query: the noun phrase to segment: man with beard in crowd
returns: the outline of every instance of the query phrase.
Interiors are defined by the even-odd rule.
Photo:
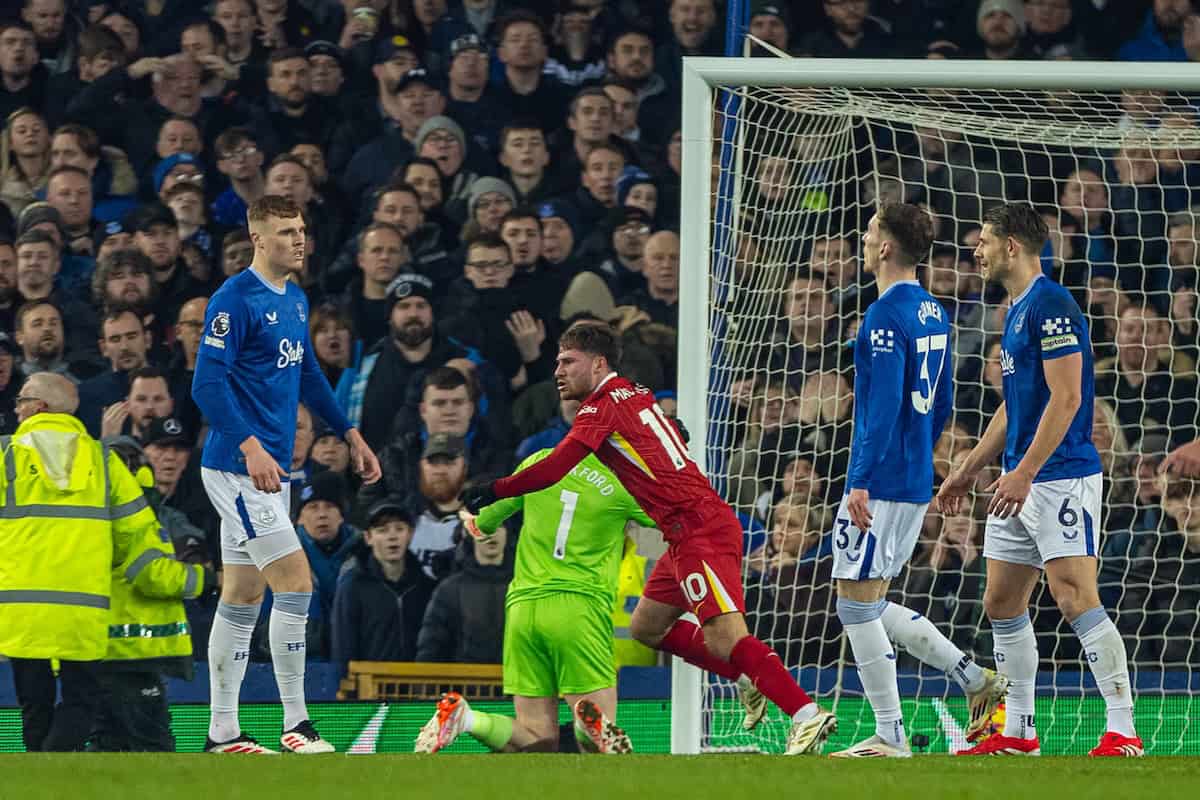
[[[271,152],[286,152],[299,142],[314,142],[325,148],[339,119],[333,107],[322,98],[313,95],[309,62],[303,51],[295,48],[284,48],[273,51],[268,61],[267,87],[270,94],[268,101],[267,121],[274,140],[267,143]]]
[[[17,310],[15,340],[21,351],[22,358],[20,368],[22,376],[27,377],[38,372],[51,372],[64,375],[76,383],[95,374],[95,366],[86,362],[68,362],[64,357],[64,331],[62,314],[57,306],[48,300],[34,300],[24,304]]]
[[[347,410],[348,418],[358,428],[373,451],[380,452],[387,443],[399,404],[407,394],[408,387],[417,377],[451,359],[468,356],[465,349],[435,334],[432,281],[420,274],[406,273],[397,276],[388,290],[388,333],[363,358],[351,387]]]
[[[168,340],[166,322],[153,313],[158,287],[154,279],[153,266],[142,252],[133,248],[131,239],[128,247],[107,251],[98,260],[91,282],[92,303],[87,306],[90,316],[78,323],[99,331],[102,312],[107,308],[116,305],[128,306],[134,310],[142,320],[149,335],[149,361],[160,361],[166,357],[164,342]]]
[[[115,305],[108,308],[101,323],[99,345],[101,353],[111,365],[111,369],[85,381],[79,387],[79,404],[77,415],[93,436],[98,436],[103,408],[121,400],[128,393],[130,372],[146,365],[149,339],[140,315],[132,306]]]
[[[456,544],[461,537],[458,513],[462,506],[460,497],[467,475],[465,443],[462,437],[445,433],[429,435],[417,463],[417,489],[409,498],[407,505],[416,522],[409,548],[415,554],[425,573],[436,581],[445,577],[452,571]]]

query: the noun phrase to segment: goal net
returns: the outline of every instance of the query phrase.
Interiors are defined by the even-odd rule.
[[[826,62],[760,59],[692,60],[698,75],[706,64],[740,78],[694,77],[685,93],[684,282],[694,282],[693,309],[683,308],[681,339],[703,342],[703,358],[681,368],[680,393],[704,392],[704,467],[744,521],[747,560],[744,575],[750,629],[776,649],[804,686],[837,711],[841,726],[833,747],[846,746],[873,733],[873,719],[835,612],[831,568],[837,504],[844,490],[853,419],[853,341],[861,318],[877,292],[860,268],[860,238],[879,203],[919,202],[935,220],[935,244],[918,275],[953,318],[954,413],[934,455],[938,480],[976,441],[1000,402],[999,339],[1008,298],[1001,286],[984,283],[972,255],[983,211],[1004,200],[1028,200],[1041,211],[1053,234],[1042,256],[1044,273],[1071,289],[1090,322],[1096,365],[1095,441],[1104,459],[1104,499],[1096,546],[1101,555],[1101,596],[1126,640],[1137,695],[1136,722],[1150,754],[1200,753],[1192,693],[1200,684],[1200,495],[1187,480],[1159,480],[1154,471],[1167,450],[1195,438],[1197,421],[1197,223],[1200,219],[1200,83],[1194,70],[1156,66],[1163,85],[1077,87],[1091,65],[1034,64],[1019,81],[1002,67],[924,62],[908,65],[890,88],[886,76],[899,62],[839,62],[837,78]],[[982,610],[985,568],[981,554],[987,487],[999,468],[981,477],[969,514],[948,520],[930,511],[909,568],[891,583],[890,598],[926,615],[965,652],[992,666],[991,632]],[[1085,753],[1105,730],[1104,708],[1073,634],[1044,586],[1036,590],[1031,610],[1040,653],[1037,716],[1043,753]],[[962,748],[967,704],[956,686],[897,651],[907,730],[932,753]],[[777,710],[753,732],[744,731],[735,687],[713,675],[703,677],[701,748],[781,751],[789,723]],[[710,191],[703,190],[705,163],[712,164]],[[872,76],[853,86],[853,74]]]

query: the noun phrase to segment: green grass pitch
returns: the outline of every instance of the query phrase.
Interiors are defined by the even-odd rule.
[[[730,755],[687,757],[640,755],[621,757],[554,755],[407,755],[272,757],[180,755],[29,755],[0,756],[0,799],[5,800],[124,800],[131,798],[174,800],[271,800],[294,797],[307,800],[453,798],[540,800],[605,800],[629,798],[702,800],[706,798],[795,798],[873,800],[968,798],[1037,800],[1154,798],[1158,800],[1193,797],[1200,785],[1200,762],[1190,757],[1097,761],[1079,757],[969,759],[946,756],[919,756],[907,761],[838,762],[828,758]]]

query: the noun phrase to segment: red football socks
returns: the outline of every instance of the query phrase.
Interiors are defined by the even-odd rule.
[[[737,680],[742,673],[731,664],[715,657],[707,649],[701,628],[693,623],[681,619],[676,622],[659,644],[659,649],[677,656],[700,668],[731,680]]]
[[[760,692],[773,702],[790,717],[800,709],[813,702],[810,696],[797,684],[776,653],[750,634],[739,640],[732,650],[730,660],[735,670],[748,676]]]

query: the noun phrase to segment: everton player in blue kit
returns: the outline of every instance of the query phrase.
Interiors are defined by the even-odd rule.
[[[288,473],[295,437],[298,404],[301,400],[350,444],[353,466],[368,484],[380,478],[380,466],[374,454],[341,412],[313,354],[308,332],[308,304],[303,291],[288,277],[300,271],[305,257],[305,228],[300,209],[288,199],[269,195],[251,205],[247,215],[255,255],[249,268],[225,282],[209,302],[193,380],[193,396],[210,426],[201,459],[204,488],[221,518],[221,543],[224,571],[222,595],[209,640],[211,715],[206,751],[220,753],[274,753],[241,732],[237,713],[238,697],[248,661],[249,646],[266,584],[274,592],[268,632],[273,664],[284,713],[282,748],[300,754],[332,752],[334,748],[319,736],[309,720],[304,697],[305,630],[312,589],[310,568],[289,518]]]
[[[870,221],[863,239],[863,270],[874,275],[880,296],[868,309],[858,331],[855,349],[855,420],[847,489],[835,520],[833,577],[837,580],[837,611],[852,649],[864,690],[875,714],[876,734],[832,756],[837,757],[911,757],[903,725],[892,640],[922,661],[946,672],[962,686],[969,699],[972,727],[981,729],[1004,695],[1005,678],[976,665],[920,614],[884,599],[890,582],[911,558],[932,496],[934,447],[952,411],[950,328],[946,311],[916,280],[916,266],[928,254],[933,238],[932,222],[925,211],[910,203],[884,206]]]
[[[993,629],[997,669],[1010,679],[1004,734],[990,737],[965,754],[1039,755],[1034,716],[1034,700],[1038,655],[1028,610],[1031,595],[1044,568],[1055,601],[1077,635],[1107,707],[1107,729],[1091,756],[1137,757],[1145,754],[1133,724],[1133,700],[1125,648],[1117,629],[1101,605],[1097,587],[1097,559],[1102,478],[1100,457],[1092,443],[1093,359],[1089,331],[1081,310],[1067,290],[1043,276],[1038,256],[1049,236],[1046,224],[1029,203],[1008,203],[987,212],[975,255],[986,279],[1003,283],[1010,297],[1000,352],[1004,401],[964,463],[944,481],[936,501],[943,511],[957,513],[979,470],[1002,453],[1003,476],[993,483],[984,547],[987,569],[984,607]]]

